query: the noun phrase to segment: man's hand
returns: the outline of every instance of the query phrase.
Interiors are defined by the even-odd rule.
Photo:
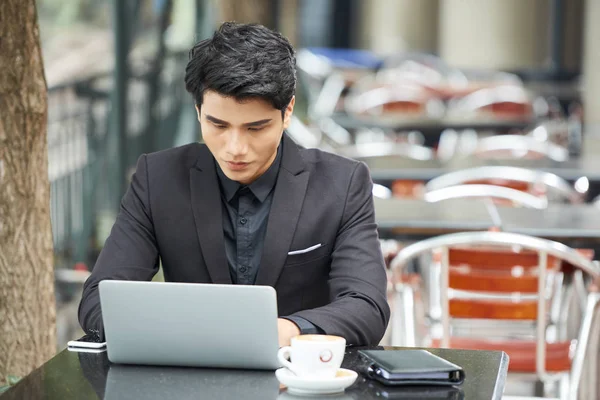
[[[286,319],[278,318],[278,329],[279,347],[288,346],[290,345],[290,341],[292,337],[299,335],[301,334],[299,327],[295,323],[291,321]]]

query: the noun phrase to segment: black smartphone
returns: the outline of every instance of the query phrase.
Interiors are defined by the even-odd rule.
[[[106,342],[101,340],[95,335],[87,334],[77,340],[73,340],[68,342],[67,344],[69,348],[84,349],[102,349],[106,347]]]

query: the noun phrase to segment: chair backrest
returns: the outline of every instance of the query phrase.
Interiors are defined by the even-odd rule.
[[[462,93],[468,84],[468,81],[463,72],[459,69],[451,67],[447,64],[439,57],[427,54],[419,53],[403,53],[393,55],[385,58],[381,67],[375,76],[378,81],[390,83],[402,81],[411,82],[423,87],[433,94],[444,99],[450,97],[460,91]]]
[[[358,118],[369,117],[388,116],[390,117],[401,116],[405,118],[430,118],[442,116],[445,108],[442,101],[434,96],[424,88],[413,83],[405,82],[401,82],[391,85],[383,85],[377,84],[373,87],[367,87],[363,89],[354,88],[350,90],[345,102],[345,108],[348,114],[352,115]]]
[[[290,124],[286,131],[293,141],[303,147],[308,148],[312,148],[319,147],[323,144],[322,141],[323,136],[320,130],[316,129],[312,129],[303,123],[299,118],[294,115],[291,116]]]
[[[434,154],[433,150],[428,147],[416,144],[402,142],[398,143],[394,142],[373,142],[371,143],[363,143],[337,148],[336,152],[341,155],[351,158],[358,158],[386,156],[396,156],[416,160],[428,160],[433,158]]]
[[[399,198],[421,198],[424,192],[425,182],[418,180],[402,180],[395,180],[392,182],[391,189],[394,197]]]
[[[533,100],[522,86],[516,85],[499,85],[480,89],[460,98],[452,100],[449,104],[448,109],[449,115],[459,115],[463,116],[476,115],[487,115],[492,117],[525,118],[530,118],[534,116],[534,111]]]
[[[538,255],[532,251],[520,251],[520,249],[500,249],[493,247],[472,248],[466,247],[462,248],[449,248],[449,287],[460,290],[476,290],[491,293],[537,293],[538,287],[537,279]],[[561,263],[554,257],[548,256],[548,271],[560,271]],[[477,318],[477,312],[466,317],[470,318]]]
[[[455,171],[444,174],[429,181],[426,185],[426,190],[431,191],[452,186],[467,184],[474,182],[484,182],[488,183],[495,180],[499,180],[505,182],[517,182],[526,183],[533,190],[538,190],[541,186],[549,195],[558,197],[572,203],[578,203],[582,201],[583,195],[575,190],[566,180],[552,173],[524,168],[504,166],[482,166]]]
[[[452,186],[426,191],[424,195],[424,200],[428,202],[437,202],[451,199],[462,198],[488,198],[494,200],[504,200],[516,205],[537,209],[545,209],[548,205],[547,198],[536,196],[525,192],[511,188],[486,184],[465,184]]]
[[[374,197],[376,197],[384,199],[389,199],[393,197],[393,193],[392,190],[385,186],[380,184],[375,183],[373,184],[372,193]]]
[[[525,235],[510,233],[485,231],[487,232],[469,232],[444,235],[424,240],[407,246],[401,249],[391,263],[390,267],[393,274],[399,274],[407,263],[417,256],[436,251],[438,255],[440,270],[439,282],[440,286],[441,326],[441,343],[443,347],[448,347],[450,339],[450,319],[453,315],[460,317],[467,316],[471,317],[478,312],[467,308],[473,305],[473,300],[480,301],[483,306],[497,300],[521,300],[512,307],[509,305],[503,309],[481,311],[480,317],[507,319],[527,319],[536,321],[535,362],[537,375],[541,377],[546,374],[547,366],[546,362],[547,348],[553,349],[546,342],[548,302],[548,276],[556,271],[558,262],[566,262],[589,277],[596,283],[600,282],[600,268],[597,262],[591,261],[581,253],[560,243]],[[488,252],[490,247],[511,251],[518,247],[520,255],[511,255],[504,261],[498,260],[499,268],[508,267],[511,262],[518,261],[524,265],[524,269],[536,268],[536,277],[534,281],[537,286],[536,294],[525,293],[509,294],[478,292],[468,292],[451,286],[461,286],[456,284],[456,278],[451,282],[453,263],[465,263],[465,253],[460,250],[468,247],[481,249],[483,245]],[[472,265],[485,262],[475,257],[475,261],[471,260]]]
[[[312,120],[319,120],[320,118],[329,117],[335,112],[346,88],[346,81],[341,73],[333,73],[325,79],[322,87],[315,99],[309,106],[308,114]]]
[[[500,158],[504,159],[519,158],[546,158],[554,161],[561,162],[566,161],[569,156],[568,150],[563,147],[547,141],[541,141],[530,136],[516,135],[497,135],[478,139],[476,147],[467,153],[467,155],[474,155],[480,158]]]
[[[308,111],[309,117],[314,120],[330,116],[343,102],[344,93],[355,81],[366,75],[370,75],[371,71],[378,67],[381,62],[373,55],[368,52],[360,50],[317,48],[306,48],[298,50],[296,57],[296,64],[298,72],[299,83],[307,93],[311,105]]]

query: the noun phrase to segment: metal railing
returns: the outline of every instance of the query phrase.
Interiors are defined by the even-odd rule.
[[[127,104],[128,122],[126,131],[124,171],[116,171],[112,163],[118,142],[111,134],[111,112],[113,79],[108,73],[50,88],[48,92],[48,152],[52,230],[54,240],[56,268],[71,267],[80,262],[91,268],[104,239],[98,219],[102,215],[116,216],[118,203],[123,193],[120,185],[122,174],[130,175],[137,159],[141,154],[174,146],[184,107],[194,107],[185,90],[183,76],[188,55],[184,53],[171,53],[164,59],[161,73],[157,75],[134,69],[128,83]]]

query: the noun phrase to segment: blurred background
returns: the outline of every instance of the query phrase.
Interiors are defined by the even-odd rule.
[[[114,221],[123,194],[136,161],[141,154],[201,140],[193,103],[184,88],[183,77],[189,49],[196,41],[208,37],[222,21],[258,22],[282,32],[297,47],[298,85],[296,116],[288,134],[305,147],[318,147],[352,157],[396,156],[411,160],[435,160],[442,163],[465,155],[486,158],[546,159],[558,163],[579,159],[585,146],[594,155],[586,141],[600,133],[600,53],[593,40],[599,38],[600,2],[591,0],[129,0],[37,0],[49,97],[48,149],[58,308],[58,348],[80,333],[76,318],[82,285],[91,270]],[[420,197],[425,183],[417,179],[381,180],[376,197]],[[587,202],[599,194],[584,181],[579,182]]]

